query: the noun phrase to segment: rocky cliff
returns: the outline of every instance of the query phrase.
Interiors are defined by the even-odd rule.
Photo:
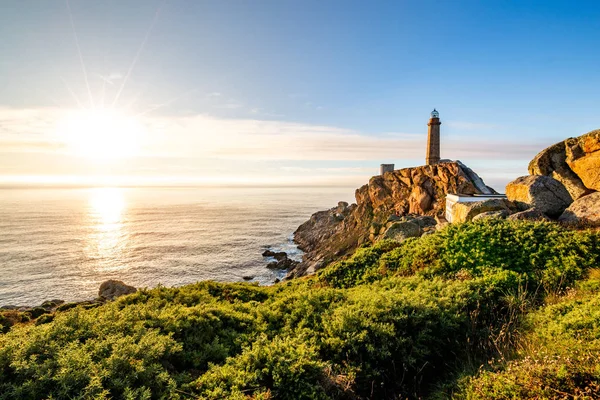
[[[327,264],[350,254],[358,247],[365,243],[370,243],[393,234],[413,236],[429,229],[436,222],[431,216],[442,216],[445,211],[445,198],[447,193],[490,194],[495,192],[484,184],[480,177],[463,164],[457,161],[397,170],[372,177],[368,183],[355,191],[356,204],[349,205],[341,201],[337,207],[313,214],[310,219],[299,227],[294,234],[294,240],[304,252],[303,261],[289,272],[289,278],[313,273]],[[430,216],[426,218],[414,216]]]

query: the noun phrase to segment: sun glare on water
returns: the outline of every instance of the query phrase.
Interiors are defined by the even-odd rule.
[[[68,113],[58,127],[58,134],[60,138],[67,146],[70,153],[76,156],[94,160],[106,160],[127,158],[135,156],[140,152],[141,140],[144,134],[144,129],[142,125],[135,117],[129,116],[115,109],[99,108],[97,109],[79,110]]]
[[[99,271],[113,271],[125,268],[121,259],[123,250],[126,244],[127,235],[123,215],[126,209],[124,190],[119,188],[95,188],[89,190],[89,216],[90,226],[94,227],[86,241],[86,251],[89,258],[96,260],[96,269]]]

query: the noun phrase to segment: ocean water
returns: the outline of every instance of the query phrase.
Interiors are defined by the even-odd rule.
[[[339,200],[353,202],[353,188],[94,188],[90,189],[0,189],[0,305],[37,305],[48,299],[62,299],[68,301],[86,300],[96,297],[99,285],[107,279],[118,279],[137,287],[178,286],[202,280],[242,281],[244,276],[252,276],[255,282],[270,284],[284,273],[265,268],[268,261],[260,254],[267,248],[288,252],[292,258],[300,259],[301,253],[291,241],[292,232],[314,212],[335,206]]]

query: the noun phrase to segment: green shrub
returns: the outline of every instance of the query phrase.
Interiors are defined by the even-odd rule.
[[[529,316],[530,331],[523,341],[521,349],[514,360],[493,365],[491,369],[481,371],[476,377],[465,377],[461,383],[461,391],[454,397],[469,399],[495,399],[518,398],[522,399],[561,398],[600,399],[600,295],[594,294],[582,299],[569,300],[553,305],[545,307]]]
[[[470,276],[478,276],[489,267],[506,269],[525,274],[531,279],[529,286],[535,290],[535,285],[540,285],[549,293],[563,290],[585,276],[587,269],[598,264],[600,253],[600,247],[597,233],[589,231],[578,232],[567,230],[553,223],[541,222],[506,221],[492,219],[450,226],[438,233],[414,240],[404,242],[402,246],[382,256],[378,269],[385,271],[390,271],[402,275],[409,275],[419,273],[431,276],[436,275],[459,278],[466,273]]]
[[[319,360],[317,349],[310,341],[299,338],[281,337],[277,336],[272,338],[262,334],[253,344],[236,357],[231,358],[223,365],[214,367],[191,385],[204,398],[212,399],[233,398],[245,398],[249,396],[256,398],[307,399],[329,399],[324,387],[326,379],[325,372],[325,364]]]

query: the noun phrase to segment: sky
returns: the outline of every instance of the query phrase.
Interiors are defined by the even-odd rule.
[[[500,193],[508,181],[527,174],[527,164],[543,147],[597,128],[600,87],[600,3],[581,1],[468,1],[238,0],[216,1],[194,0],[0,0],[0,184],[166,185],[211,184],[360,186],[378,172],[379,163],[395,163],[396,168],[424,165],[428,117],[434,107],[441,113],[441,158],[462,160]]]

